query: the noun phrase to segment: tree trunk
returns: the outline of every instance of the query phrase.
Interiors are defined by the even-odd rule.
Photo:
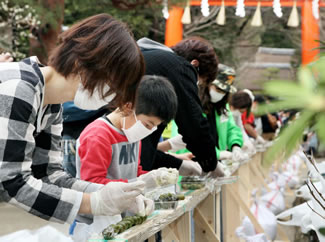
[[[54,12],[56,21],[55,24],[53,22],[51,23],[45,19],[43,15],[39,17],[43,20],[41,26],[37,31],[36,36],[37,34],[37,39],[30,39],[30,55],[36,55],[43,64],[46,64],[47,62],[50,51],[56,46],[58,36],[61,32],[61,26],[63,22],[64,16],[64,0],[39,0],[38,3],[48,11]]]

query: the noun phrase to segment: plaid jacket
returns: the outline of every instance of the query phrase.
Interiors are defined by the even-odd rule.
[[[60,145],[62,126],[62,108],[61,104],[43,106],[44,98],[44,80],[36,57],[31,57],[20,62],[0,63],[0,200],[4,200],[33,214],[47,220],[72,223],[76,216],[81,204],[83,192],[90,192],[98,189],[102,185],[88,183],[74,178],[64,172],[61,163],[63,158]]]

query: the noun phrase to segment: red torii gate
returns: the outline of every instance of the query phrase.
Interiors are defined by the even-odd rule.
[[[311,62],[316,59],[319,52],[319,50],[314,48],[319,48],[319,43],[314,40],[319,40],[319,24],[313,15],[312,10],[312,0],[281,0],[281,7],[292,7],[294,2],[296,1],[296,6],[301,8],[301,42],[302,64],[307,64]],[[166,46],[171,46],[179,42],[183,37],[183,25],[181,21],[183,13],[183,8],[179,7],[173,6],[169,13],[169,17],[166,23],[165,42]],[[259,1],[262,7],[273,7],[273,0],[245,0],[244,5],[248,7],[257,6]],[[209,6],[220,6],[223,0],[209,0]],[[236,6],[238,0],[224,0],[225,6]],[[190,5],[193,6],[201,6],[201,1],[197,0],[191,0]],[[325,7],[325,0],[319,0],[319,7]]]

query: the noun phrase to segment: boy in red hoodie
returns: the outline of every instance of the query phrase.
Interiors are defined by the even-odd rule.
[[[96,120],[87,126],[81,134],[78,141],[77,160],[76,159],[77,176],[84,180],[102,184],[106,184],[112,181],[122,181],[127,182],[140,176],[138,179],[145,181],[147,188],[151,188],[157,185],[172,183],[171,180],[177,179],[178,171],[172,172],[164,168],[147,172],[142,170],[140,163],[141,145],[140,140],[154,132],[159,124],[163,122],[167,123],[174,118],[177,108],[177,98],[173,86],[164,77],[156,76],[144,76],[139,86],[136,99],[135,104],[129,103],[124,106],[123,110],[118,109],[107,115]]]

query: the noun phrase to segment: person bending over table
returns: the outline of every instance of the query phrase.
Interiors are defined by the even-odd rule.
[[[60,222],[73,222],[77,214],[108,215],[118,214],[129,208],[144,189],[144,182],[126,183],[119,183],[102,185],[78,180],[65,173],[62,167],[62,158],[60,145],[62,126],[62,103],[69,101],[74,101],[75,105],[83,109],[97,109],[110,103],[120,107],[129,102],[134,102],[137,88],[144,73],[144,62],[143,57],[136,43],[127,27],[107,14],[100,14],[88,18],[74,25],[61,34],[58,46],[54,49],[49,57],[48,67],[39,63],[36,57],[27,58],[19,62],[0,63],[0,199],[16,206],[44,219]]]

